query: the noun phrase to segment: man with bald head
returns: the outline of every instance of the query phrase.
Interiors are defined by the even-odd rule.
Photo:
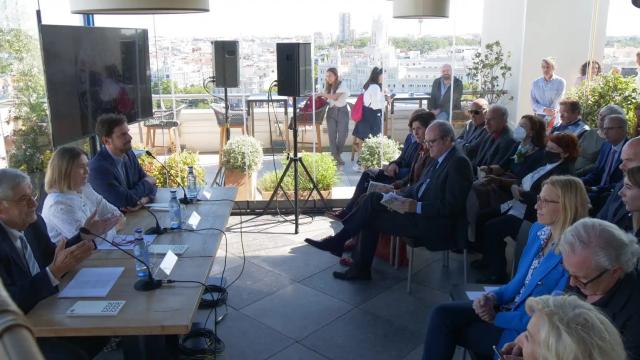
[[[469,148],[469,152],[475,152],[477,146],[477,154],[472,161],[475,171],[477,167],[484,166],[488,166],[502,163],[506,158],[510,156],[516,143],[511,130],[508,126],[508,110],[504,106],[495,104],[490,107],[485,116],[485,125],[488,135],[484,140]]]
[[[456,139],[456,146],[465,153],[470,160],[473,161],[475,154],[468,149],[473,148],[473,144],[484,140],[489,135],[485,128],[485,116],[489,106],[487,100],[480,98],[473,101],[470,105],[468,112],[471,118],[466,124],[465,127],[461,133]]]
[[[622,228],[625,226],[625,221],[629,214],[619,194],[623,184],[621,180],[614,188],[611,193],[606,202],[595,217],[610,222]],[[620,156],[620,163],[619,167],[624,174],[630,168],[640,166],[640,137],[630,139],[623,147]]]
[[[463,83],[458,77],[452,77],[452,68],[450,64],[444,64],[441,68],[441,77],[435,79],[432,85],[430,97],[428,101],[429,110],[433,112],[438,120],[449,120],[451,104],[451,85],[453,81],[453,110],[461,110],[461,100],[463,89]]]

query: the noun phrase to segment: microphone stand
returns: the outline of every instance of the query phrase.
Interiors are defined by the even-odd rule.
[[[151,157],[152,158],[161,165],[168,175],[170,177],[176,182],[183,191],[183,197],[178,200],[182,204],[190,204],[194,203],[199,200],[197,199],[189,199],[187,196],[186,190],[185,189],[181,182],[173,176],[169,170],[165,165],[165,164],[155,157],[151,152],[147,150],[145,153],[146,155]]]
[[[147,235],[159,235],[163,234],[167,232],[167,228],[164,228],[160,226],[159,221],[157,217],[146,205],[142,205],[142,208],[145,209],[148,213],[152,215],[155,221],[155,226],[149,228],[145,230],[144,234]]]
[[[160,288],[162,285],[162,281],[154,278],[152,274],[151,269],[147,263],[133,254],[131,254],[115,243],[103,237],[92,232],[85,227],[81,227],[78,231],[82,234],[94,236],[104,241],[113,246],[127,255],[133,258],[141,263],[146,267],[147,271],[147,278],[142,278],[137,281],[134,285],[135,290],[144,292],[154,290]]]

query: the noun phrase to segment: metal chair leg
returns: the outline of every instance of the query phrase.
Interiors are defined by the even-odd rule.
[[[414,256],[414,248],[410,246],[409,255],[408,273],[407,280],[407,293],[411,293],[411,292],[412,272]]]
[[[394,258],[395,260],[394,253],[394,241],[396,237],[392,235],[391,237],[390,235],[389,248],[389,262],[391,266],[394,266]]]
[[[395,240],[395,268],[398,269],[399,269],[399,265],[400,241],[400,237],[396,237]]]
[[[464,249],[463,252],[463,257],[464,265],[463,263],[464,281],[465,286],[468,282],[468,253],[467,249]]]
[[[446,249],[443,253],[443,268],[449,268],[449,251],[447,250]]]

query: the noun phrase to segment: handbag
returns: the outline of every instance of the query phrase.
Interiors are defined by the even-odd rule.
[[[363,94],[360,94],[357,98],[354,105],[351,110],[351,118],[354,122],[358,122],[362,119],[363,109],[363,104],[364,100],[363,98]]]

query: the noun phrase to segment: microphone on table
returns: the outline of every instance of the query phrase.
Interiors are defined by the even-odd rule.
[[[99,235],[92,232],[85,227],[81,227],[78,231],[82,234],[94,236],[106,242],[131,257],[143,264],[146,267],[148,276],[140,279],[134,284],[134,288],[139,291],[149,291],[157,289],[162,286],[162,281],[154,278],[152,274],[151,269],[147,263],[138,257],[130,253],[125,250],[120,246],[113,242]]]
[[[183,191],[183,197],[178,200],[182,204],[190,204],[194,203],[199,200],[197,199],[190,199],[187,197],[187,193],[184,186],[182,184],[178,179],[173,176],[169,170],[165,165],[165,164],[155,157],[150,151],[146,150],[145,154],[153,159],[161,165],[164,169],[168,175],[170,177],[176,182]]]
[[[142,205],[142,208],[146,210],[149,214],[151,214],[155,221],[155,226],[149,228],[145,230],[144,234],[147,235],[159,235],[163,234],[167,232],[166,228],[161,227],[158,219],[155,213],[150,210],[146,205]],[[138,204],[141,200],[134,195],[127,189],[123,186],[119,184],[116,184],[126,190],[128,192],[129,192],[136,200]]]

